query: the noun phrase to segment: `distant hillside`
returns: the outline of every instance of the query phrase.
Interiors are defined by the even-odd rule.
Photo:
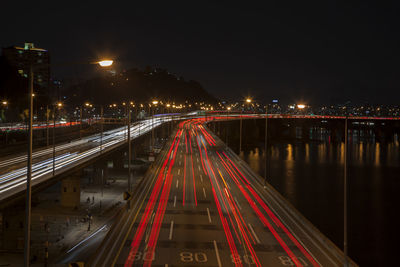
[[[178,77],[164,69],[152,69],[148,67],[145,70],[133,69],[116,73],[110,73],[103,75],[73,86],[69,88],[64,92],[69,102],[74,103],[82,103],[86,101],[90,101],[96,103],[109,104],[113,102],[132,101],[144,103],[156,99],[160,100],[182,102],[186,101],[193,102],[201,102],[216,103],[217,99],[211,95],[196,81],[185,81],[183,77]]]

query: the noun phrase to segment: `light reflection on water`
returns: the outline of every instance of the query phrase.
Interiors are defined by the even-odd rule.
[[[400,186],[400,156],[399,137],[395,135],[386,143],[375,142],[367,132],[352,132],[349,144],[348,162],[349,196],[349,251],[353,259],[362,266],[383,266],[390,253],[395,253],[394,248],[398,246],[399,232],[397,222],[393,219],[397,214],[399,202],[397,197]],[[344,154],[345,147],[343,142],[337,143],[329,142],[329,138],[322,136],[320,140],[328,140],[323,142],[311,141],[271,141],[268,156],[269,161],[267,181],[285,197],[307,218],[340,247],[342,247],[343,225],[343,176]],[[260,140],[260,146],[250,149],[242,154],[243,159],[262,177],[264,176],[264,156],[263,145]]]

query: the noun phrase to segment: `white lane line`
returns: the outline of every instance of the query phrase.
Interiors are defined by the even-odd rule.
[[[203,179],[201,173],[200,176],[201,182],[203,182]]]
[[[179,165],[181,165],[181,159],[179,162]]]
[[[210,214],[209,208],[207,208],[207,211],[209,223],[211,223],[212,222]]]
[[[176,194],[174,197],[174,202],[173,207],[176,207]]]
[[[179,180],[177,180],[176,184],[176,188],[178,188],[179,182]]]
[[[248,225],[250,229],[258,244],[260,244],[261,243],[252,226],[249,222]]]
[[[201,170],[200,166],[199,165],[198,168],[200,172]]]
[[[235,201],[238,206],[240,210],[242,209],[237,199],[235,198],[237,197],[234,197]]]
[[[173,230],[174,221],[172,219],[170,227],[169,240],[172,240]]]
[[[221,261],[217,245],[216,241],[214,239],[213,243],[214,241],[214,245],[217,261],[218,263],[218,267],[222,267]]]
[[[178,175],[180,175],[180,169],[178,169]]]
[[[203,188],[203,193],[205,198],[206,198],[206,194],[204,186]]]
[[[229,183],[227,183],[227,186],[230,191],[231,189],[229,185]]]
[[[197,161],[199,164],[199,159],[197,157]]]

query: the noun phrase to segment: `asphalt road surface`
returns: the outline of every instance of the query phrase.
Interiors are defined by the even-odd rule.
[[[255,174],[229,149],[203,125],[205,119],[192,119],[180,123],[179,127],[173,138],[159,156],[158,161],[134,196],[131,208],[109,234],[92,262],[91,266],[255,266],[342,266],[343,256],[337,248],[290,207],[286,203],[269,185],[265,186]]]

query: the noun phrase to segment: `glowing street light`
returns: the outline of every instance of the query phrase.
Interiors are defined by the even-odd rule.
[[[251,103],[253,101],[249,98],[247,98],[246,101],[247,103]]]
[[[108,67],[112,65],[113,64],[113,60],[103,60],[98,62],[97,63],[102,67]]]
[[[157,105],[158,103],[158,101],[157,100],[153,100],[152,103],[153,105]]]
[[[302,109],[304,109],[306,106],[303,104],[299,104],[298,103],[297,108]]]
[[[8,106],[8,102],[4,100],[3,102],[2,100],[2,105],[6,106],[7,104]]]
[[[58,107],[62,107],[64,105],[60,102],[58,102],[57,105]]]

